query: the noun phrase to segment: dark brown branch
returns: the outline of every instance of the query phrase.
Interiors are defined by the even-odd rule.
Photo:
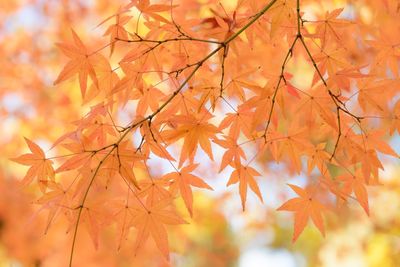
[[[338,128],[338,132],[337,139],[335,144],[334,149],[330,158],[330,162],[333,159],[337,150],[342,133],[341,130],[341,122],[340,113],[340,109],[337,105],[337,118]]]

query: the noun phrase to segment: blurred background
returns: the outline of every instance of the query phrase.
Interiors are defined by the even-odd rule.
[[[168,228],[172,256],[169,264],[162,259],[151,240],[137,256],[133,255],[133,239],[126,241],[118,251],[114,228],[110,227],[101,233],[100,247],[95,251],[88,234],[82,231],[77,256],[77,266],[185,266],[294,267],[365,267],[400,267],[400,166],[393,159],[381,157],[386,165],[381,175],[384,186],[369,187],[371,213],[369,218],[355,202],[344,208],[337,214],[327,214],[325,222],[328,230],[325,238],[310,224],[295,244],[291,242],[293,231],[293,218],[286,212],[276,212],[276,208],[291,194],[284,183],[294,181],[300,184],[304,178],[287,173],[282,166],[269,166],[268,180],[259,183],[266,203],[261,204],[253,195],[249,196],[247,212],[242,212],[237,188],[225,188],[229,173],[222,172],[208,181],[216,189],[213,193],[195,192],[195,214],[192,219],[186,218],[191,224]],[[73,128],[72,121],[79,119],[88,107],[83,107],[78,85],[75,79],[56,87],[52,85],[66,60],[54,44],[71,39],[71,27],[85,40],[93,43],[100,42],[104,29],[96,26],[105,18],[115,13],[119,6],[128,1],[88,0],[0,0],[0,167],[0,266],[64,266],[68,259],[71,242],[71,232],[62,221],[56,221],[45,234],[47,215],[36,203],[38,192],[36,187],[21,188],[18,182],[25,174],[26,168],[8,160],[27,151],[23,136],[30,138],[42,147],[49,149],[53,140]],[[330,5],[325,9],[345,7],[343,14],[349,18],[361,13],[367,21],[373,12],[367,1],[354,4],[350,1],[329,1]],[[396,152],[400,153],[398,134],[390,141]],[[236,1],[220,1],[228,11],[235,6]],[[219,172],[216,166],[207,176]],[[311,1],[307,1],[309,10],[313,9]],[[184,211],[184,204],[180,202],[180,208]]]

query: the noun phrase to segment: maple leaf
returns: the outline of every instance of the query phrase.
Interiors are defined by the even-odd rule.
[[[387,102],[392,98],[396,91],[396,83],[392,80],[387,79],[378,81],[372,78],[365,78],[363,79],[359,79],[357,85],[358,91],[356,92],[358,95],[358,101],[362,109],[369,112],[376,111],[379,113],[384,114],[388,112]]]
[[[29,148],[32,153],[22,155],[16,158],[12,158],[11,160],[18,163],[23,165],[30,166],[25,176],[21,182],[23,186],[30,184],[34,178],[37,178],[41,190],[45,193],[46,185],[41,181],[46,181],[49,179],[54,180],[55,176],[54,170],[52,166],[53,162],[46,158],[45,154],[41,148],[36,144],[27,138],[24,138]]]
[[[113,210],[112,217],[115,221],[116,227],[119,234],[118,241],[118,249],[119,251],[122,245],[122,240],[126,239],[127,241],[130,228],[134,225],[131,224],[131,220],[136,214],[136,210],[131,211],[131,207],[129,205],[129,200],[125,199],[117,198],[107,203],[108,207],[109,208]]]
[[[194,155],[196,154],[197,147],[199,144],[204,151],[212,161],[213,160],[213,156],[211,148],[210,138],[216,138],[215,134],[218,132],[217,127],[207,122],[212,116],[208,113],[203,114],[200,114],[197,116],[191,114],[186,116],[178,115],[171,119],[174,123],[178,123],[180,124],[176,129],[172,130],[167,130],[161,133],[164,137],[163,139],[168,142],[173,142],[183,137],[184,139],[184,145],[183,143],[179,164],[179,166],[182,166],[186,159],[190,158],[190,162],[193,162]]]
[[[313,56],[314,61],[316,62],[319,70],[322,75],[324,75],[326,71],[330,78],[335,77],[336,73],[341,70],[347,68],[351,69],[351,65],[343,59],[346,55],[346,49],[341,47],[331,46],[326,48],[319,53]],[[314,72],[313,85],[320,79],[318,72]]]
[[[300,103],[301,110],[296,110],[296,112],[301,112],[305,113],[305,118],[311,120],[312,117],[315,122],[315,113],[325,122],[329,125],[336,130],[338,129],[337,120],[337,115],[331,111],[335,109],[335,108],[329,95],[323,87],[322,85],[318,85],[320,86],[315,86],[314,90],[310,94],[310,98],[303,98]]]
[[[151,85],[146,88],[139,94],[135,96],[133,96],[133,99],[138,98],[139,100],[137,107],[137,115],[142,116],[144,116],[148,108],[153,112],[154,112],[158,109],[160,100],[161,99],[166,96],[161,91],[153,86],[152,87]]]
[[[138,196],[145,198],[146,198],[146,204],[151,206],[152,205],[163,199],[171,197],[171,193],[167,190],[167,187],[170,186],[171,182],[167,180],[163,179],[156,179],[152,178],[151,180],[144,180],[139,182],[141,189],[141,190],[138,194]]]
[[[46,229],[45,231],[47,232],[51,224],[59,212],[61,208],[68,208],[71,201],[71,194],[66,191],[62,186],[62,185],[51,180],[43,181],[49,190],[37,200],[37,204],[42,204],[44,208],[48,209],[49,211]]]
[[[167,232],[164,225],[170,225],[185,224],[186,222],[177,215],[175,211],[168,209],[171,204],[171,199],[167,198],[149,207],[144,206],[139,209],[137,209],[136,214],[131,223],[137,228],[138,232],[135,244],[135,253],[141,247],[142,247],[146,240],[151,236],[158,248],[162,253],[167,260],[169,260],[169,249]]]
[[[118,13],[102,21],[98,26],[100,26],[111,18],[115,16],[115,24],[110,25],[107,29],[103,36],[111,35],[110,36],[110,56],[112,55],[115,47],[116,40],[120,39],[123,40],[128,40],[128,32],[124,27],[124,25],[128,23],[132,16],[124,16],[123,14],[129,11],[119,8]]]
[[[89,234],[95,248],[97,250],[99,246],[99,236],[101,228],[106,224],[106,218],[112,217],[108,210],[104,208],[104,204],[107,196],[105,191],[99,191],[95,197],[88,199],[85,204],[82,208],[82,213],[80,219],[80,223],[84,224]],[[70,226],[75,225],[72,222]]]
[[[122,62],[121,61],[120,65],[125,75],[122,79],[117,82],[111,92],[111,94],[114,94],[119,92],[123,90],[124,91],[133,91],[133,93],[138,94],[137,90],[138,91],[140,91],[143,87],[143,81],[142,76],[140,72],[142,68],[139,64],[134,64]]]
[[[323,222],[322,211],[326,209],[326,207],[313,197],[310,192],[299,187],[295,185],[288,184],[294,192],[300,196],[289,200],[282,205],[276,210],[283,210],[295,212],[294,233],[292,241],[295,242],[304,229],[310,217],[323,236],[325,235],[325,231]]]
[[[384,169],[381,162],[378,158],[376,151],[372,149],[369,149],[364,151],[356,157],[352,158],[353,162],[361,162],[362,167],[361,167],[363,175],[368,183],[371,176],[371,173],[376,179],[378,176],[378,170],[380,169]]]
[[[316,165],[317,167],[321,173],[323,173],[327,170],[326,163],[330,160],[330,156],[325,150],[326,143],[321,143],[316,146],[312,148],[307,150],[307,154],[309,155],[309,159],[307,163],[307,171],[309,175],[313,169],[314,169]]]
[[[369,215],[369,211],[368,196],[367,191],[365,186],[366,184],[365,178],[362,175],[358,174],[354,175],[350,175],[346,174],[338,177],[336,178],[340,181],[343,182],[343,188],[341,189],[344,194],[348,196],[352,193],[353,191],[359,203],[363,208],[367,214],[368,215]]]
[[[171,114],[189,114],[193,113],[191,111],[203,112],[198,110],[202,108],[197,99],[194,90],[192,91],[188,91],[184,93],[186,94],[177,94],[175,98],[172,100],[170,105],[164,109],[164,111],[159,114],[158,118],[163,118],[164,121],[167,121],[171,119]],[[194,115],[194,117],[198,117],[202,118],[202,117],[199,113],[198,116]]]
[[[114,87],[119,81],[119,77],[112,68],[108,60],[104,57],[100,55],[96,55],[96,62],[94,65],[95,72],[97,76],[98,86],[96,84],[92,84],[87,91],[83,100],[84,104],[88,103],[94,99],[99,95],[103,97],[109,97],[112,95],[112,91]]]
[[[254,111],[252,111],[248,108],[244,106],[239,106],[239,107],[236,113],[227,113],[224,118],[221,122],[219,126],[219,130],[221,131],[228,127],[229,127],[229,136],[237,140],[241,132],[248,138],[251,139],[253,136],[253,131],[252,122],[254,118]]]
[[[83,138],[83,140],[79,140],[79,142],[75,142],[63,144],[63,146],[73,153],[71,157],[66,160],[56,169],[56,173],[58,173],[72,170],[77,169],[81,167],[88,166],[90,166],[91,159],[91,153],[87,153],[85,149],[85,143],[86,145],[89,140],[87,138]],[[87,145],[86,149],[88,149]]]
[[[209,28],[212,28],[207,31],[207,35],[208,35],[217,39],[224,40],[225,40],[231,36],[236,28],[239,26],[237,21],[236,20],[236,11],[232,14],[232,18],[222,16],[212,9],[209,10],[214,14],[214,17],[211,17],[203,19],[201,23],[204,24],[211,24]]]
[[[320,39],[321,39],[322,44],[322,48],[324,48],[326,44],[326,43],[330,41],[331,38],[336,39],[337,42],[342,43],[342,41],[340,38],[340,33],[337,32],[337,30],[343,27],[350,26],[352,22],[342,19],[338,19],[337,17],[342,13],[343,9],[344,8],[339,8],[341,9],[336,9],[330,12],[326,12],[325,18],[324,19],[320,21],[316,21],[317,27],[314,34],[313,35]]]
[[[377,51],[377,55],[374,59],[374,64],[378,65],[382,65],[385,70],[389,68],[393,76],[399,77],[399,69],[398,62],[400,53],[399,44],[399,37],[388,32],[379,31],[379,35],[376,40],[367,40],[367,43]]]
[[[159,140],[163,140],[158,130],[156,128],[155,130],[155,125],[159,125],[158,124],[154,122],[150,123],[146,123],[142,124],[141,131],[142,137],[144,142],[141,149],[142,153],[149,157],[150,151],[159,157],[167,159],[171,161],[175,161],[175,160],[170,154],[164,146],[164,145],[159,142]]]
[[[64,67],[54,82],[54,86],[70,78],[77,73],[79,74],[79,82],[81,90],[82,97],[84,97],[86,92],[87,84],[87,80],[88,74],[97,88],[98,86],[98,82],[94,68],[93,61],[95,61],[95,57],[89,53],[87,49],[73,29],[72,32],[74,44],[62,43],[57,44],[66,56],[70,57],[70,60]]]
[[[278,159],[283,155],[287,155],[291,160],[294,170],[299,174],[301,170],[301,156],[303,152],[304,154],[304,149],[310,146],[310,145],[306,138],[307,130],[304,128],[296,129],[295,127],[291,127],[286,137],[278,141],[280,145],[279,144],[278,151]]]
[[[225,140],[221,140],[219,139],[213,140],[213,142],[218,144],[223,147],[227,149],[222,158],[221,164],[219,172],[220,172],[232,162],[232,160],[236,163],[234,164],[239,164],[241,158],[246,159],[246,156],[243,150],[237,143],[235,139],[230,136],[224,136]]]
[[[248,80],[248,76],[258,70],[253,68],[252,69],[237,73],[232,78],[227,84],[225,88],[223,89],[227,91],[227,95],[231,96],[235,95],[242,100],[246,99],[245,98],[245,93],[243,88],[255,89],[257,90],[259,86],[253,82],[252,82]]]
[[[154,19],[165,23],[169,23],[169,21],[167,20],[162,16],[156,13],[164,12],[165,11],[169,11],[173,8],[177,6],[175,5],[169,5],[155,4],[151,5],[149,0],[131,0],[131,4],[128,4],[127,8],[134,6],[141,12],[146,16],[152,17]]]
[[[191,216],[193,216],[193,196],[191,186],[194,186],[200,188],[205,188],[210,190],[214,190],[200,178],[190,173],[199,165],[197,164],[191,164],[181,169],[179,172],[168,173],[161,178],[167,181],[171,180],[175,182],[175,186],[178,188],[180,193]]]
[[[381,130],[373,130],[368,133],[364,133],[364,137],[370,149],[371,147],[380,152],[397,158],[399,155],[394,151],[392,147],[382,140],[384,135],[385,135],[385,131]]]
[[[271,38],[275,36],[280,26],[285,25],[290,25],[290,24],[296,16],[294,14],[295,7],[295,3],[294,1],[282,0],[278,0],[271,10],[271,15],[272,17],[270,34]]]
[[[247,187],[250,186],[251,190],[257,195],[261,202],[263,202],[263,199],[257,183],[255,179],[254,180],[254,176],[260,176],[262,175],[253,168],[248,166],[244,166],[240,164],[239,166],[236,166],[236,168],[232,173],[227,184],[227,186],[234,184],[239,183],[239,191],[241,199],[243,212],[245,210],[245,206],[247,195]]]

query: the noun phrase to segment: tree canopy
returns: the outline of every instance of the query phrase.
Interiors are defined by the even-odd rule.
[[[400,34],[400,7],[397,1],[258,0],[217,1],[173,0],[99,1],[89,4],[78,1],[47,3],[32,0],[12,3],[0,1],[6,21],[0,24],[0,60],[3,64],[0,87],[1,116],[10,120],[1,123],[5,131],[13,132],[4,138],[5,154],[13,162],[2,163],[2,193],[9,185],[17,191],[23,207],[14,208],[9,218],[24,214],[33,214],[32,220],[48,233],[47,244],[63,238],[66,243],[59,253],[64,265],[77,266],[85,262],[81,246],[89,241],[99,251],[97,263],[109,266],[131,266],[135,260],[140,266],[171,264],[171,255],[183,253],[190,247],[170,245],[188,237],[185,224],[207,223],[208,214],[218,217],[222,233],[212,230],[215,235],[231,235],[221,211],[228,201],[237,213],[245,213],[260,203],[293,214],[293,243],[300,237],[310,220],[325,237],[327,216],[339,216],[344,208],[355,202],[370,216],[369,188],[387,186],[380,176],[390,163],[399,164],[400,102]],[[47,253],[32,251],[33,258],[21,252],[17,258],[29,265],[33,259],[52,265]],[[130,246],[114,260],[99,252],[110,249],[119,250],[125,246]],[[221,266],[237,256],[236,248],[226,245],[227,256]],[[38,24],[27,31],[16,29],[31,20]],[[213,198],[215,203],[201,207],[203,194]],[[30,222],[28,215],[22,215],[26,224]],[[30,235],[22,233],[19,242]],[[35,203],[35,208],[30,207],[28,199]],[[112,245],[101,242],[113,239]]]

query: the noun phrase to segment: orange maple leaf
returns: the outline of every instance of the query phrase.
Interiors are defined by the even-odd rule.
[[[94,68],[93,64],[94,58],[89,52],[74,30],[72,30],[73,40],[74,38],[74,44],[62,43],[57,44],[66,56],[67,56],[71,59],[64,67],[57,78],[54,82],[54,86],[55,85],[66,80],[70,78],[77,73],[79,74],[79,80],[82,96],[84,98],[87,86],[87,76],[89,75],[96,87],[98,87],[98,82]]]
[[[235,164],[240,164],[240,160],[241,158],[246,159],[246,156],[243,150],[239,145],[235,139],[230,136],[224,136],[225,140],[219,139],[213,140],[214,144],[215,143],[228,150],[226,150],[222,158],[219,172],[220,172],[234,160]]]
[[[294,231],[293,242],[295,242],[304,229],[307,223],[309,218],[311,218],[313,222],[322,234],[324,237],[325,233],[323,221],[322,212],[326,207],[314,198],[310,192],[299,187],[295,185],[288,184],[291,188],[294,191],[300,196],[289,200],[282,205],[276,210],[283,210],[295,212]]]
[[[211,187],[200,178],[190,173],[199,165],[197,164],[191,164],[181,169],[179,172],[174,172],[166,174],[162,179],[168,180],[172,180],[176,182],[176,184],[179,188],[180,193],[191,216],[193,215],[193,196],[191,186],[213,190]]]
[[[176,7],[176,5],[170,5],[154,4],[150,4],[150,0],[138,0],[140,1],[135,0],[131,0],[131,4],[128,4],[127,8],[134,6],[142,13],[146,16],[148,16],[158,21],[164,22],[165,23],[169,23],[169,21],[162,16],[156,13],[158,13],[168,11],[172,10],[170,9]]]
[[[368,216],[369,214],[368,194],[366,188],[366,183],[365,179],[359,171],[356,175],[347,175],[339,176],[337,179],[342,182],[343,182],[343,188],[340,190],[347,196],[349,196],[353,191],[359,203],[363,208],[367,214]]]
[[[51,160],[47,159],[42,149],[36,144],[27,138],[24,138],[29,148],[32,153],[22,155],[16,158],[12,158],[11,160],[20,164],[28,166],[31,166],[27,172],[21,183],[25,186],[31,183],[35,176],[39,182],[46,181],[49,179],[54,180],[55,174],[52,164],[53,163]],[[46,187],[45,183],[39,183],[40,188],[44,193]]]
[[[262,203],[263,199],[257,183],[254,178],[254,176],[260,176],[262,175],[253,168],[248,166],[244,166],[240,164],[238,168],[233,171],[227,184],[227,186],[238,183],[239,181],[239,191],[241,198],[242,205],[243,211],[245,210],[245,206],[247,195],[247,186],[249,185],[251,189],[259,198]]]
[[[176,129],[164,131],[163,133],[165,141],[169,142],[173,142],[183,137],[184,137],[184,141],[180,158],[179,165],[180,166],[189,158],[192,163],[199,144],[204,151],[212,161],[213,157],[210,140],[212,138],[216,138],[215,135],[218,131],[218,128],[214,125],[206,121],[212,117],[210,113],[206,113],[203,117],[200,113],[199,116],[189,115],[185,116],[181,115],[174,116],[176,117],[172,119],[173,122],[181,124]]]
[[[138,210],[135,217],[133,218],[132,223],[138,230],[137,238],[135,245],[135,252],[141,247],[142,247],[146,240],[151,236],[157,246],[168,261],[169,259],[169,248],[167,232],[164,225],[170,225],[185,224],[186,222],[181,218],[177,215],[175,211],[167,209],[171,204],[171,199],[167,198],[150,207],[141,206],[143,207]]]
[[[123,16],[122,14],[128,11],[126,10],[120,9],[118,13],[115,16],[115,24],[110,25],[107,29],[103,36],[111,35],[110,36],[110,56],[112,55],[115,47],[115,42],[117,39],[126,40],[128,39],[128,32],[124,27],[124,25],[128,23],[132,16]],[[99,26],[105,22],[107,21],[104,21],[97,26]]]

